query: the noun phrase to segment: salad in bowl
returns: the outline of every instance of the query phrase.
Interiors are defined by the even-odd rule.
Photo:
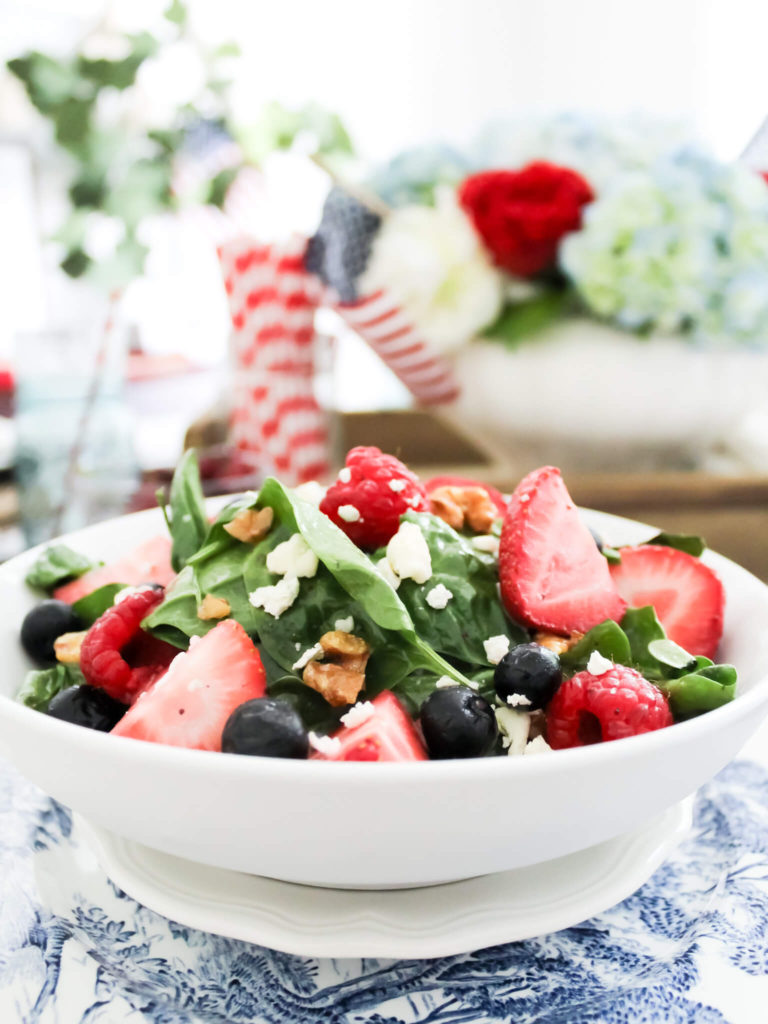
[[[508,498],[476,481],[446,476],[423,482],[399,460],[374,448],[354,448],[332,486],[285,487],[274,478],[225,505],[210,520],[202,495],[195,453],[184,455],[162,506],[169,535],[152,536],[111,563],[95,566],[82,553],[57,543],[41,551],[25,575],[28,586],[50,594],[25,613],[19,641],[37,666],[29,672],[16,698],[29,707],[56,719],[120,737],[197,750],[271,758],[355,762],[398,762],[540,755],[640,736],[707,713],[735,699],[737,669],[716,661],[724,624],[725,590],[716,570],[701,560],[705,544],[697,537],[656,533],[643,543],[612,547],[582,518],[555,467],[535,469]]]

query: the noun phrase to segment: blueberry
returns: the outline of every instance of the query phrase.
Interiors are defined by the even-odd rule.
[[[479,757],[488,753],[496,740],[498,731],[493,709],[485,699],[466,686],[458,686],[436,689],[421,707],[420,719],[423,733],[430,756],[436,759]]]
[[[528,643],[512,648],[497,665],[494,674],[494,683],[497,694],[503,702],[508,703],[508,698],[513,697],[512,706],[518,706],[514,699],[517,695],[526,699],[529,703],[519,702],[519,708],[523,710],[538,710],[543,708],[551,699],[562,681],[562,675],[559,658],[555,653],[537,643]]]
[[[89,728],[106,732],[111,730],[127,711],[127,706],[109,696],[106,692],[96,687],[84,684],[72,686],[58,693],[51,699],[48,709],[48,714],[58,719]]]
[[[222,736],[222,752],[288,758],[307,758],[309,745],[307,732],[298,713],[287,701],[273,698],[257,698],[246,702],[235,709],[226,722]]]
[[[74,612],[69,604],[57,600],[49,599],[43,601],[28,612],[22,623],[20,637],[22,645],[29,656],[40,665],[49,665],[55,663],[54,641],[64,633],[82,630],[86,625]]]

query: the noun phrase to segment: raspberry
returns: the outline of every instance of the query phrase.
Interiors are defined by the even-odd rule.
[[[355,447],[348,452],[345,466],[336,482],[329,488],[319,507],[359,547],[372,550],[385,545],[398,530],[401,515],[410,510],[429,511],[429,504],[425,490],[418,478],[401,462],[393,456],[384,454],[376,447]]]
[[[172,657],[179,652],[172,647],[145,635],[141,629],[141,622],[164,598],[164,589],[158,585],[148,585],[130,593],[109,609],[90,627],[83,640],[80,656],[80,667],[87,683],[104,690],[109,696],[124,703],[132,703],[143,689],[166,669]]]
[[[562,683],[552,700],[547,711],[547,740],[554,749],[560,749],[619,739],[656,730],[673,724],[673,719],[665,697],[662,692],[633,669],[620,665],[615,666],[599,676],[583,671]]]

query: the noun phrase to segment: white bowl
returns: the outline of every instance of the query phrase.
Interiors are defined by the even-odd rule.
[[[34,549],[0,567],[0,593],[3,615],[0,650],[6,666],[0,686],[0,751],[43,790],[110,831],[168,853],[212,865],[308,884],[347,887],[388,887],[423,885],[502,871],[566,855],[637,827],[695,790],[729,761],[757,727],[768,706],[768,587],[722,556],[708,554],[705,559],[720,573],[727,591],[726,628],[719,658],[734,663],[741,673],[737,699],[729,705],[682,724],[635,738],[538,756],[410,763],[347,763],[267,759],[179,749],[88,731],[18,705],[12,699],[29,664],[17,641],[20,622],[35,599],[22,581]],[[65,542],[89,555],[110,559],[163,528],[155,510],[96,525],[67,537]],[[612,543],[640,541],[650,535],[647,526],[591,512],[588,520]]]

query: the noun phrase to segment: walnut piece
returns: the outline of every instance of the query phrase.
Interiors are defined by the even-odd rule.
[[[82,643],[87,631],[83,631],[71,632],[63,634],[54,641],[54,650],[57,661],[64,664],[79,664]]]
[[[240,512],[228,523],[224,524],[223,529],[236,539],[246,543],[253,543],[259,540],[268,533],[272,525],[274,517],[273,509],[268,506],[261,509],[245,509]]]
[[[205,621],[222,619],[230,615],[231,610],[228,600],[209,594],[207,594],[199,606],[197,613],[200,620]]]
[[[431,492],[429,496],[432,513],[442,519],[455,529],[460,529],[466,525],[474,532],[488,533],[498,515],[497,510],[486,490],[480,486],[448,486],[440,487]]]
[[[336,630],[324,634],[320,639],[319,643],[326,655],[351,655],[357,657],[370,654],[370,649],[366,641],[350,633]]]
[[[325,662],[311,661],[305,668],[303,674],[303,682],[321,694],[331,706],[338,707],[355,702],[365,683],[365,677],[364,672],[338,664]]]
[[[552,651],[558,655],[565,653],[580,640],[583,634],[577,632],[571,636],[563,636],[545,631],[539,631],[534,634],[534,642]]]

